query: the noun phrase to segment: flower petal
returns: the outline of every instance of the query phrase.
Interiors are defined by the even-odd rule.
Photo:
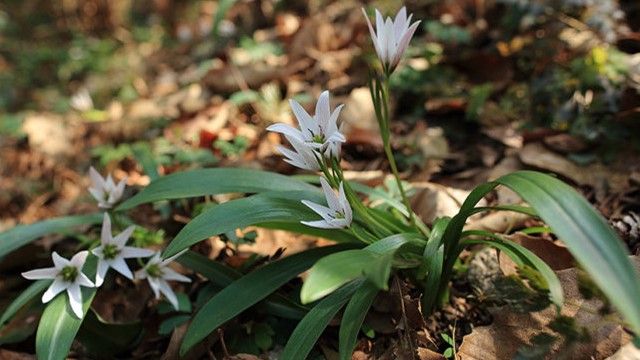
[[[89,172],[89,176],[94,188],[99,189],[104,191],[106,185],[104,179],[97,171],[94,167],[91,166]]]
[[[58,269],[55,267],[36,269],[24,272],[21,275],[25,278],[30,280],[49,279],[54,279],[58,273]]]
[[[167,267],[163,269],[163,277],[165,280],[172,281],[186,282],[190,283],[191,279],[186,276],[183,275],[178,273],[172,269]]]
[[[328,222],[323,220],[319,220],[317,221],[301,221],[301,223],[308,226],[317,228],[332,229],[336,228],[336,226],[331,223]]]
[[[139,258],[152,256],[155,252],[155,251],[148,249],[132,247],[125,247],[123,248],[122,248],[120,253],[120,257],[125,258]]]
[[[103,218],[103,222],[101,232],[101,240],[102,244],[107,244],[112,242],[112,238],[111,221],[109,216],[105,211]]]
[[[70,261],[70,265],[74,266],[80,271],[81,271],[84,265],[89,252],[86,250],[77,253],[72,257]]]
[[[136,226],[135,225],[131,225],[115,237],[113,239],[113,244],[114,244],[120,249],[123,247],[129,238],[135,230]]]
[[[61,279],[55,279],[54,281],[44,293],[42,297],[42,302],[45,303],[49,302],[52,299],[58,294],[63,291],[67,289],[70,285],[70,283],[66,282]]]
[[[333,189],[329,184],[324,178],[320,178],[320,182],[326,199],[327,199],[327,203],[330,209],[334,212],[335,212],[341,209],[340,203]]]
[[[266,130],[274,132],[282,133],[289,138],[294,138],[303,143],[305,140],[301,131],[289,125],[283,124],[273,124],[266,128]]]
[[[290,105],[298,122],[304,139],[308,140],[312,140],[313,136],[312,133],[317,133],[317,124],[314,124],[313,118],[309,115],[305,109],[297,102],[290,99]]]
[[[133,275],[131,271],[123,258],[124,257],[118,257],[113,260],[111,267],[122,275],[129,279],[133,279]]]
[[[52,254],[52,259],[54,263],[56,269],[60,270],[66,266],[67,266],[71,265],[70,261],[62,257],[56,252],[54,251]]]
[[[107,261],[102,258],[100,258],[98,262],[96,274],[95,285],[96,287],[100,287],[102,285],[105,278],[107,272],[110,267],[109,263]]]
[[[83,315],[82,302],[82,296],[79,284],[73,284],[67,288],[67,292],[70,306],[75,315],[82,320]]]
[[[328,221],[334,218],[335,212],[335,211],[331,209],[326,207],[312,202],[307,200],[302,200],[303,204],[310,208],[319,215],[326,221]]]
[[[320,95],[316,104],[316,111],[315,116],[319,129],[323,130],[327,128],[331,115],[329,97],[329,92],[325,90]]]

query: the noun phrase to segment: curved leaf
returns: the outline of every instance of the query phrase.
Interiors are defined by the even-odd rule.
[[[172,174],[158,179],[150,184],[135,196],[129,199],[117,207],[117,211],[125,210],[141,204],[161,200],[178,199],[224,193],[259,193],[269,191],[303,191],[320,192],[317,188],[303,181],[275,173],[251,169],[217,168],[215,169],[203,169],[187,171]]]
[[[365,317],[375,298],[379,290],[372,282],[365,281],[356,291],[351,298],[344,311],[341,322],[339,333],[339,354],[340,360],[350,360],[357,343],[357,337]]]
[[[321,334],[331,320],[357,289],[361,286],[364,279],[360,279],[352,282],[337,290],[314,306],[298,325],[292,334],[279,358],[286,360],[294,360],[305,359]]]
[[[341,244],[337,245],[312,249],[276,261],[254,271],[237,280],[207,301],[193,319],[185,335],[179,354],[184,355],[192,347],[203,339],[218,327],[266,297],[283,285],[310,267],[318,259],[335,252],[352,248],[354,245]]]
[[[36,353],[39,359],[61,360],[66,359],[70,348],[75,337],[83,321],[75,316],[68,302],[68,294],[65,292],[57,295],[54,299],[50,301],[41,317],[36,335]],[[97,288],[91,288],[81,287],[83,303],[83,314],[86,314],[96,293]],[[95,277],[97,262],[97,258],[90,254],[85,264],[83,271],[90,279]]]
[[[580,195],[569,186],[556,178],[541,173],[530,171],[520,171],[498,178],[495,183],[503,184],[516,192],[538,212],[539,216],[558,236],[566,245],[571,253],[589,274],[629,323],[634,330],[640,333],[640,307],[637,302],[640,297],[640,277],[627,257],[628,252],[602,216]]]
[[[101,214],[94,214],[90,215],[74,216],[61,217],[49,220],[42,221],[26,225],[18,225],[0,234],[0,257],[4,256],[16,249],[27,244],[32,241],[42,236],[47,234],[65,231],[69,229],[83,225],[96,224],[101,223],[103,218]]]
[[[52,282],[51,280],[38,280],[32,284],[26,289],[8,306],[0,319],[0,326],[2,325],[14,315],[17,311],[36,297],[42,294],[45,290]]]
[[[381,289],[387,289],[387,281],[390,274],[393,258],[397,250],[406,245],[414,244],[421,254],[422,248],[417,244],[424,245],[416,240],[421,238],[418,234],[411,233],[407,234],[398,234],[385,238],[362,249],[342,251],[322,258],[312,267],[302,287],[300,297],[303,304],[315,301],[327,295],[347,283],[364,275],[377,286]]]
[[[216,206],[205,211],[188,223],[178,234],[166,249],[163,255],[166,258],[172,256],[198,242],[209,237],[248,226],[266,222],[297,223],[302,220],[308,220],[318,218],[317,214],[301,203],[302,198],[317,202],[321,202],[322,197],[321,193],[297,192],[271,192],[229,201]]]
[[[136,321],[128,323],[108,323],[92,310],[87,312],[77,337],[78,341],[84,345],[90,353],[103,357],[113,356],[124,352],[133,348],[139,341],[143,335],[144,327],[140,321]]]

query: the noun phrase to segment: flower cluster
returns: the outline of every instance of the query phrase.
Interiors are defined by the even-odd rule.
[[[157,299],[162,293],[177,310],[178,306],[176,296],[168,284],[167,280],[190,282],[190,279],[171,270],[168,265],[183,253],[177,255],[163,261],[160,260],[160,252],[147,249],[125,246],[128,240],[135,230],[135,225],[130,226],[116,236],[112,236],[112,226],[109,214],[104,212],[100,245],[90,251],[79,251],[69,261],[53,251],[52,256],[54,267],[44,268],[23,272],[22,276],[30,280],[53,279],[52,283],[42,296],[42,302],[46,303],[53,299],[56,295],[66,290],[72,312],[79,318],[83,317],[82,293],[80,287],[100,287],[103,283],[109,269],[113,269],[128,279],[134,280],[134,275],[124,259],[132,258],[143,258],[153,256],[146,266],[135,274],[135,278],[142,279],[147,279]],[[106,179],[101,177],[95,169],[91,166],[90,175],[93,185],[89,190],[97,201],[99,207],[107,209],[120,200],[124,190],[125,178],[116,185],[109,174]],[[98,259],[95,280],[91,281],[82,271],[88,256],[91,252]]]

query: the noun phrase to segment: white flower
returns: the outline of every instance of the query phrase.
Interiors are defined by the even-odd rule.
[[[302,221],[300,222],[311,227],[326,228],[344,228],[350,226],[353,217],[352,210],[344,192],[343,183],[341,182],[339,186],[339,193],[337,196],[332,188],[324,178],[321,178],[320,181],[329,207],[326,207],[307,200],[302,200],[303,203],[323,218],[323,220],[313,221]]]
[[[116,185],[110,174],[106,178],[102,178],[100,174],[92,167],[90,169],[90,178],[92,182],[92,187],[89,188],[89,191],[98,202],[98,207],[105,209],[111,208],[117,201],[119,201],[123,194],[126,180],[126,176]]]
[[[88,111],[94,108],[94,105],[90,94],[87,88],[83,86],[83,87],[79,88],[77,92],[72,95],[70,99],[70,106],[79,111]]]
[[[88,255],[88,251],[81,251],[68,260],[53,252],[52,257],[55,267],[37,269],[21,273],[22,276],[30,280],[49,279],[54,279],[53,283],[45,292],[42,297],[42,302],[46,303],[53,299],[56,295],[65,290],[67,291],[70,306],[75,315],[79,318],[83,317],[81,286],[88,287],[94,287],[94,285],[81,271]]]
[[[97,269],[96,280],[95,285],[98,287],[102,285],[106,274],[109,268],[112,268],[124,276],[129,279],[133,279],[133,275],[124,259],[129,258],[133,258],[148,257],[154,254],[153,250],[124,246],[135,229],[134,225],[128,227],[116,237],[112,237],[111,226],[111,222],[107,213],[105,213],[103,223],[101,235],[101,245],[92,250],[92,253],[99,258]]]
[[[285,135],[285,136],[289,141],[295,151],[293,151],[282,146],[276,146],[276,149],[280,151],[286,157],[284,161],[294,166],[305,170],[316,171],[320,171],[321,167],[319,162],[321,155],[316,152],[313,148],[298,140],[298,138]]]
[[[404,6],[398,13],[393,21],[387,16],[386,22],[376,8],[376,32],[373,27],[364,9],[362,11],[366,18],[375,49],[379,59],[388,74],[392,72],[398,64],[402,58],[414,33],[421,21],[417,21],[410,25],[412,14],[407,18],[406,8]]]
[[[337,125],[337,119],[341,110],[344,105],[340,105],[331,112],[329,100],[329,91],[324,91],[320,96],[316,105],[316,111],[314,116],[311,116],[300,104],[295,101],[290,99],[290,104],[300,126],[300,130],[285,124],[275,124],[267,127],[267,130],[281,133],[285,135],[290,142],[293,139],[297,140],[298,147],[296,150],[301,157],[305,157],[314,150],[328,157],[332,156],[339,157],[340,144],[346,141],[345,137],[339,132]],[[309,148],[303,151],[299,149],[303,145]],[[291,160],[294,158],[289,154],[285,154]]]
[[[139,279],[147,279],[156,297],[159,298],[161,293],[166,297],[176,310],[179,309],[177,297],[167,282],[171,280],[183,282],[192,282],[189,278],[176,272],[167,266],[171,263],[171,262],[183,254],[187,249],[165,260],[161,260],[161,253],[158,251],[141,270],[137,271],[135,276]]]

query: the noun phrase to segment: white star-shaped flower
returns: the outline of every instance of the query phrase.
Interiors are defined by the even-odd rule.
[[[302,200],[302,203],[309,207],[323,218],[323,220],[313,221],[302,221],[300,222],[311,227],[324,228],[344,228],[349,227],[353,219],[352,210],[344,192],[343,183],[341,182],[339,186],[339,193],[337,196],[332,188],[324,178],[320,178],[320,182],[329,207],[317,204],[307,200]]]
[[[130,226],[115,237],[112,236],[110,217],[105,212],[101,235],[101,245],[92,250],[92,253],[99,258],[95,284],[97,287],[101,286],[105,278],[108,269],[112,268],[124,276],[129,279],[133,279],[133,275],[125,261],[126,258],[135,258],[148,257],[154,254],[154,250],[124,246],[135,229],[134,225]]]
[[[338,157],[340,154],[340,144],[346,142],[345,136],[340,133],[337,124],[337,120],[341,110],[344,105],[337,106],[332,112],[330,107],[328,91],[324,91],[320,96],[316,105],[315,115],[311,116],[298,102],[290,99],[290,104],[300,127],[300,130],[285,124],[275,124],[267,127],[267,130],[282,133],[293,145],[300,157],[310,160],[311,159],[308,155],[315,151],[321,154],[328,158],[332,156]],[[297,157],[291,155],[291,153],[282,152],[289,158],[289,162],[297,166],[298,161],[294,161]],[[310,167],[319,169],[319,166],[310,165],[304,169]],[[301,146],[306,146],[308,149],[301,150]],[[305,163],[312,162],[318,162],[317,161],[305,161]]]
[[[123,194],[125,186],[126,178],[124,178],[116,185],[110,174],[104,179],[92,166],[90,169],[90,178],[92,182],[92,186],[88,190],[94,198],[98,201],[98,205],[100,208],[107,209],[111,208],[115,203],[119,201]]]
[[[373,27],[364,9],[362,11],[367,21],[370,32],[376,52],[387,74],[391,74],[402,58],[414,33],[421,21],[417,21],[410,25],[412,14],[407,18],[406,8],[404,6],[397,14],[394,21],[388,16],[385,21],[380,13],[376,8],[376,30],[374,31]]]
[[[177,311],[179,308],[178,299],[169,285],[167,281],[191,282],[191,279],[185,276],[180,274],[168,267],[169,264],[188,250],[186,248],[185,250],[171,257],[164,260],[161,259],[161,253],[158,251],[141,270],[137,271],[135,276],[139,279],[147,279],[151,288],[157,298],[159,298],[162,293]]]
[[[65,290],[67,291],[70,306],[74,314],[79,318],[83,317],[81,286],[88,287],[94,287],[94,284],[81,272],[88,255],[88,251],[81,251],[76,254],[69,260],[62,257],[55,252],[52,253],[52,258],[54,263],[54,267],[44,268],[23,272],[22,276],[30,280],[49,279],[54,280],[50,287],[46,290],[42,297],[42,302],[46,303],[53,299],[56,295]]]

